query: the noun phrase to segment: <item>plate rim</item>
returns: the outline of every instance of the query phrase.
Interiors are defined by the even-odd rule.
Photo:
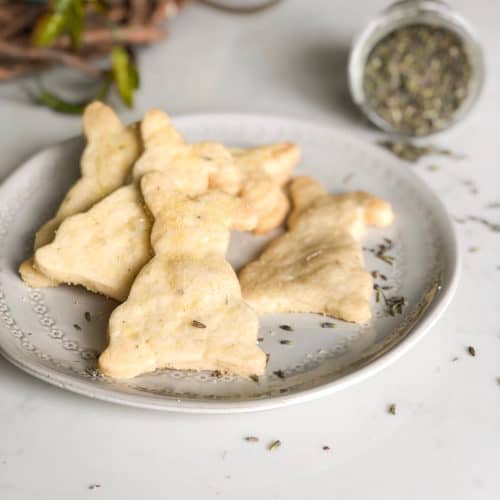
[[[79,379],[50,367],[39,367],[17,357],[6,350],[2,344],[1,339],[4,330],[0,326],[0,353],[6,360],[23,371],[54,386],[85,396],[117,404],[141,408],[184,413],[203,413],[208,414],[239,413],[268,410],[289,405],[302,403],[332,394],[364,380],[376,374],[403,356],[430,330],[443,314],[454,296],[459,282],[461,255],[458,244],[457,232],[443,203],[427,183],[409,169],[404,163],[383,150],[366,141],[363,145],[363,150],[370,150],[381,157],[391,158],[392,163],[400,162],[402,167],[399,175],[407,179],[421,191],[425,192],[427,199],[432,200],[433,208],[438,210],[435,214],[447,233],[442,236],[449,244],[446,261],[447,265],[440,284],[441,289],[429,306],[410,328],[406,336],[370,363],[320,386],[306,389],[290,395],[279,395],[268,398],[233,401],[201,401],[178,398],[159,400],[155,397],[142,394],[129,394],[116,392],[109,388],[98,386],[90,380]],[[233,122],[249,121],[282,123],[299,127],[315,128],[319,131],[334,133],[340,140],[358,146],[361,141],[352,134],[332,125],[317,122],[312,120],[265,114],[243,113],[203,113],[179,115],[171,118],[176,126],[188,126],[190,122],[229,120]],[[72,142],[81,141],[82,136],[78,135],[62,141],[41,150],[26,159],[5,178],[0,185],[0,194],[4,191],[30,168],[30,163],[52,150],[57,150]]]

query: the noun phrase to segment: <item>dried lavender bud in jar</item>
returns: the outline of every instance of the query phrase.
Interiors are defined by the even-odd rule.
[[[422,136],[446,127],[453,119],[453,115],[460,107],[467,96],[472,71],[471,65],[461,40],[457,34],[445,28],[421,24],[415,24],[402,27],[388,34],[377,43],[368,56],[363,75],[363,87],[368,103],[377,114],[397,131],[417,136]]]

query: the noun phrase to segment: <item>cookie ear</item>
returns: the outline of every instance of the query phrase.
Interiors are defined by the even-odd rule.
[[[393,223],[394,215],[391,205],[389,203],[382,199],[362,191],[352,193],[356,198],[358,203],[364,208],[364,220],[367,225],[371,225],[379,227],[385,227]]]
[[[317,181],[310,177],[302,176],[303,177],[298,177],[293,180],[290,186],[290,193],[293,205],[293,210],[301,212],[311,205],[316,199],[327,194],[325,188]]]
[[[289,180],[295,167],[299,162],[301,154],[300,148],[296,144],[290,143],[278,143],[267,147],[271,158],[270,161],[266,162],[264,168],[268,174],[272,176],[281,186],[285,185]]]
[[[175,129],[172,124],[168,115],[164,112],[158,109],[152,109],[146,113],[141,123],[141,135],[146,148],[149,146],[159,142],[163,144],[176,143],[176,144],[184,142],[180,134]]]
[[[113,133],[117,133],[124,129],[124,126],[116,114],[110,107],[99,101],[95,101],[86,106],[83,115],[83,127],[84,133],[88,140],[90,141],[103,135],[108,135]]]

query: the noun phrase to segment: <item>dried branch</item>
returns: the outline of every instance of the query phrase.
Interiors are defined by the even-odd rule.
[[[148,12],[150,7],[149,2],[142,0],[130,0],[130,13],[128,23],[132,26],[136,26],[141,25],[146,22],[148,16]]]
[[[28,6],[23,6],[25,8],[16,13],[16,15],[6,21],[4,26],[0,27],[0,39],[6,39],[33,25],[33,24],[42,11],[42,6],[35,6],[35,8]]]
[[[81,47],[104,44],[114,43],[120,43],[136,45],[160,41],[166,37],[166,32],[162,28],[151,25],[149,26],[128,26],[118,28],[112,31],[105,28],[89,29],[82,34]],[[63,36],[54,43],[54,47],[61,49],[69,49],[72,44],[68,36]]]
[[[68,52],[47,48],[38,48],[13,44],[4,40],[0,40],[0,56],[7,57],[24,61],[32,61],[38,63],[60,63],[78,70],[91,76],[100,76],[100,70],[87,61],[77,55]]]
[[[55,64],[65,65],[91,76],[101,75],[100,69],[91,62],[93,58],[109,53],[116,43],[127,47],[135,45],[154,43],[164,39],[167,35],[162,22],[176,14],[181,7],[185,4],[187,0],[105,0],[109,8],[104,17],[89,3],[85,9],[85,28],[81,38],[81,44],[77,52],[72,51],[70,36],[64,35],[58,37],[49,48],[34,48],[31,41],[33,28],[47,8],[47,4],[21,2],[17,0],[0,0],[0,80],[7,80],[23,76]]]

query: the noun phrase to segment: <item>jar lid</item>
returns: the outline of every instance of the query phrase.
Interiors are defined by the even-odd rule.
[[[451,9],[450,5],[438,0],[401,0],[380,12],[364,29],[356,38],[351,49],[348,68],[349,83],[351,95],[355,103],[359,107],[372,123],[385,131],[404,136],[420,136],[429,135],[444,130],[462,119],[473,106],[479,97],[483,86],[485,71],[483,52],[473,29],[464,18]],[[431,128],[423,133],[418,134],[396,127],[377,112],[367,95],[364,87],[365,67],[371,52],[380,41],[390,34],[409,25],[425,25],[435,28],[442,28],[455,34],[461,42],[470,67],[470,77],[467,83],[467,92],[459,106],[448,121],[438,128]]]

